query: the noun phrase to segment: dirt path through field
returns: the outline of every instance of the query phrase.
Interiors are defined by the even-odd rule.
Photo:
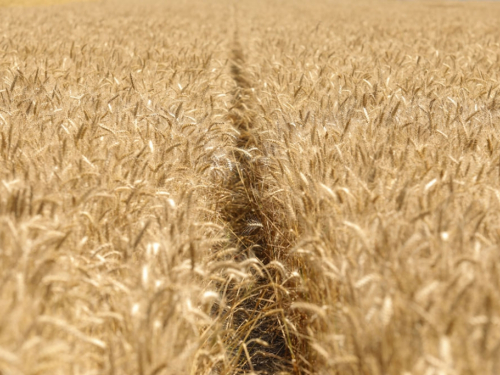
[[[265,157],[262,136],[257,119],[254,86],[252,80],[246,69],[245,52],[237,33],[235,33],[231,54],[231,73],[235,83],[235,87],[232,93],[232,107],[229,113],[230,120],[238,135],[233,152],[235,166],[226,188],[230,192],[228,201],[224,206],[222,214],[228,224],[231,234],[231,246],[237,247],[239,261],[256,260],[262,268],[277,260],[276,250],[268,240],[267,232],[278,224],[273,222],[268,212],[269,208],[263,199],[269,186],[263,171],[262,162]],[[283,309],[280,305],[279,296],[273,286],[273,281],[276,277],[276,272],[271,271],[256,277],[254,286],[247,290],[245,299],[238,298],[241,289],[236,285],[229,290],[228,297],[234,311],[229,320],[240,342],[235,358],[239,362],[242,369],[267,373],[273,373],[290,368],[293,353],[282,328]]]
[[[266,374],[284,373],[301,373],[301,369],[311,367],[311,358],[308,341],[312,326],[306,323],[309,315],[294,308],[294,302],[304,301],[304,290],[316,286],[297,283],[296,272],[307,272],[307,266],[302,258],[292,254],[297,232],[292,232],[282,214],[287,210],[277,194],[281,192],[278,181],[282,172],[270,135],[277,130],[265,117],[259,96],[254,67],[247,61],[252,52],[250,32],[246,32],[245,16],[235,17],[235,29],[229,55],[231,77],[235,83],[231,93],[231,106],[228,112],[228,119],[236,135],[232,149],[233,169],[221,190],[227,192],[221,206],[221,216],[226,223],[230,239],[227,247],[237,249],[233,259],[243,268],[250,263],[254,265],[252,283],[242,284],[228,281],[221,289],[229,306],[219,318],[232,334],[226,341],[226,345],[230,350],[234,368]]]

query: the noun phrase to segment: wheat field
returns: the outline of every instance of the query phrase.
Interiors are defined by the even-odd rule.
[[[265,0],[106,1],[0,8],[0,375],[133,374],[147,375],[216,374],[460,375],[500,373],[500,102],[500,4],[488,2],[418,1]]]

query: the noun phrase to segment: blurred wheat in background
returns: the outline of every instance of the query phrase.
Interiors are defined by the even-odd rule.
[[[61,4],[72,2],[99,1],[97,0],[0,0],[0,7],[15,7],[38,6],[43,6]],[[56,27],[55,25],[52,26]]]
[[[0,49],[0,375],[127,374],[156,375],[197,374],[436,374],[500,374],[500,71],[500,5],[485,2],[307,1],[126,1],[109,0],[49,6],[0,8]]]

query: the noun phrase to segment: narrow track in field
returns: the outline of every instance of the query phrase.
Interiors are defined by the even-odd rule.
[[[227,298],[232,311],[227,324],[235,334],[228,346],[234,348],[232,356],[236,367],[240,372],[253,371],[264,374],[293,373],[294,357],[292,339],[287,332],[284,312],[288,297],[284,292],[276,287],[282,278],[278,271],[268,266],[276,260],[278,252],[270,239],[275,233],[276,224],[273,220],[265,194],[269,188],[263,164],[266,155],[256,110],[256,98],[251,76],[247,70],[244,50],[237,33],[235,33],[230,56],[230,67],[235,86],[232,92],[232,106],[229,112],[229,120],[238,135],[234,145],[233,160],[235,166],[224,187],[228,194],[228,198],[222,209],[222,214],[230,233],[230,245],[238,250],[237,260],[241,263],[250,259],[258,262],[262,271],[260,275],[255,274],[255,281],[252,287],[244,289],[235,285],[227,291]]]

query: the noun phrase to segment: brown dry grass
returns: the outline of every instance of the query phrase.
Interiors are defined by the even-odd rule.
[[[500,47],[498,42],[500,6],[494,3],[412,2],[259,1],[234,3],[227,0],[200,2],[121,2],[79,3],[47,8],[2,9],[0,77],[0,374],[232,374],[245,372],[310,374],[496,374],[500,372],[500,219],[500,101],[499,97]]]

